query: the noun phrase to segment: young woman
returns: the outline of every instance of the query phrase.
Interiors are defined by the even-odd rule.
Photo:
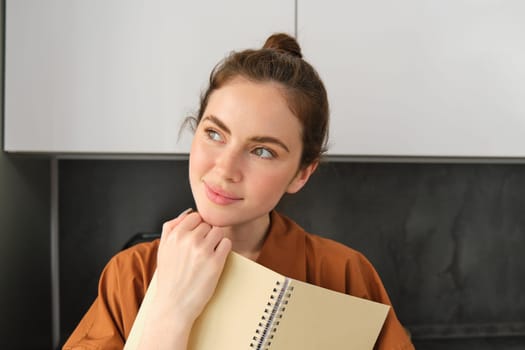
[[[294,38],[284,34],[277,34],[269,37],[262,49],[233,53],[214,69],[210,77],[210,85],[202,98],[189,160],[189,179],[196,207],[196,211],[186,211],[163,225],[161,240],[140,244],[118,254],[109,262],[101,276],[97,298],[65,345],[64,349],[122,349],[154,271],[158,271],[157,293],[146,323],[140,345],[140,349],[186,349],[191,327],[214,292],[228,253],[232,250],[284,275],[337,291],[389,304],[389,299],[380,279],[373,267],[361,254],[336,242],[307,233],[293,221],[273,211],[283,194],[297,192],[304,186],[317,166],[326,144],[328,121],[328,105],[326,91],[316,72],[302,57],[300,48]],[[376,345],[376,349],[414,349],[408,337],[391,308]]]

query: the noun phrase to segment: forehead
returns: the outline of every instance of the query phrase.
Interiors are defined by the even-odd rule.
[[[218,118],[230,128],[234,129],[242,126],[243,131],[251,130],[252,133],[276,136],[300,138],[302,133],[302,127],[299,120],[290,109],[284,93],[284,89],[280,84],[273,82],[255,82],[242,78],[235,78],[212,93],[209,100],[203,116],[212,115]]]

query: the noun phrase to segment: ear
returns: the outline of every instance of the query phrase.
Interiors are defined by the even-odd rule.
[[[305,167],[300,169],[294,177],[288,186],[286,192],[292,194],[297,192],[306,184],[310,177],[318,167],[318,161],[316,161]]]

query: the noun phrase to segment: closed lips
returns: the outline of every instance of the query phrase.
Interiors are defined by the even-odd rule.
[[[237,196],[233,194],[223,190],[219,187],[215,186],[205,183],[205,185],[208,189],[210,191],[222,197],[233,200],[239,200],[243,198]]]

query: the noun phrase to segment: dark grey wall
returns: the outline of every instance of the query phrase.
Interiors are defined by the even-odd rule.
[[[50,215],[49,211],[50,193],[50,160],[41,158],[13,156],[0,152],[0,349],[49,349],[51,345],[50,264],[49,242],[50,230]],[[0,1],[0,37],[3,37],[4,25],[4,1]],[[0,144],[3,144],[3,107],[0,122]],[[2,68],[4,55],[2,44],[0,55]],[[3,102],[3,83],[1,96]],[[3,82],[3,69],[1,80]]]
[[[50,226],[49,213],[49,160],[21,159],[0,154],[0,161],[0,349],[49,349],[51,345],[50,251],[49,230]]]
[[[185,163],[172,161],[122,161],[106,160],[90,161],[60,160],[59,165],[60,193],[59,201],[60,223],[60,263],[61,323],[62,337],[68,336],[95,296],[99,274],[110,257],[120,250],[133,235],[140,232],[159,232],[163,222],[173,217],[183,210],[194,205],[187,181],[187,169]]]
[[[342,242],[363,252],[377,268],[388,290],[399,317],[411,331],[418,349],[523,349],[525,344],[525,260],[522,253],[525,249],[525,165],[343,163],[325,163],[300,193],[284,198],[279,209],[293,218],[310,231]],[[193,205],[187,179],[187,163],[182,161],[63,160],[59,162],[60,182],[60,221],[62,321],[62,335],[66,338],[95,296],[98,276],[107,260],[120,249],[131,236],[138,232],[158,232],[164,221]]]

